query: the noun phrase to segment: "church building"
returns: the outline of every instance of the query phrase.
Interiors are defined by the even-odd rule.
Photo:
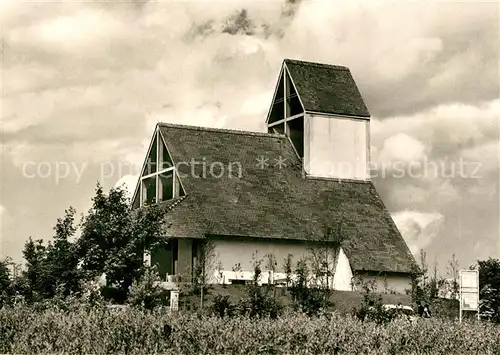
[[[284,260],[291,254],[293,269],[300,259],[311,261],[315,248],[331,244],[334,275],[330,281],[332,287],[339,290],[355,290],[359,280],[375,282],[380,291],[403,293],[410,289],[410,273],[415,260],[370,179],[370,114],[348,68],[344,67],[286,59],[282,64],[270,109],[265,117],[268,133],[218,129],[161,123],[156,125],[132,202],[133,209],[159,203],[165,210],[165,228],[169,238],[167,246],[157,250],[147,257],[148,262],[157,265],[164,280],[188,279],[196,266],[199,247],[208,241],[212,247],[212,259],[208,270],[209,282],[231,284],[248,282],[252,278],[255,259],[262,260],[263,283],[279,283],[284,277]]]

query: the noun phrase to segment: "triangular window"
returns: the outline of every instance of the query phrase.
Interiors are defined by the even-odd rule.
[[[145,176],[150,175],[157,172],[157,137],[155,136],[154,140],[150,148],[150,149],[143,171],[142,176]]]
[[[284,90],[283,75],[280,75],[280,77],[276,91],[276,94],[273,101],[269,118],[269,123],[275,122],[281,120],[285,118],[284,113],[285,108],[284,103]]]
[[[135,209],[140,207],[140,193],[136,193],[133,198],[132,209]]]
[[[154,137],[149,150],[140,179],[140,184],[133,198],[132,208],[136,208],[171,199],[185,195],[185,192],[182,186],[172,159],[169,154],[168,150],[159,131],[157,131]]]
[[[162,137],[160,136],[159,143],[160,141],[159,154],[160,160],[159,167],[160,171],[173,167],[173,163],[171,158],[166,147]]]

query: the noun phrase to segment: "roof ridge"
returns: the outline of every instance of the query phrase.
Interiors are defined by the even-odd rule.
[[[187,125],[175,124],[163,122],[158,122],[158,126],[164,127],[168,127],[193,130],[211,132],[225,133],[256,136],[274,138],[286,138],[286,136],[279,134],[259,132],[246,131],[242,130],[231,129],[217,128],[204,127],[200,126]]]
[[[314,66],[316,67],[333,69],[337,70],[341,70],[350,71],[349,67],[339,65],[335,65],[323,63],[312,62],[300,60],[292,59],[288,59],[288,58],[283,61],[286,63],[288,63],[300,65]]]

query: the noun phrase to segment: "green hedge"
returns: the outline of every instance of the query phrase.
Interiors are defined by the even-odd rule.
[[[0,353],[129,353],[146,354],[155,353],[178,354],[398,354],[500,354],[500,327],[482,323],[461,324],[435,319],[421,320],[414,324],[398,320],[386,326],[378,326],[372,323],[362,323],[350,317],[332,315],[327,317],[309,318],[300,314],[289,314],[276,320],[264,319],[202,317],[194,314],[170,314],[166,311],[158,310],[150,312],[131,308],[125,309],[87,308],[81,307],[69,310],[51,309],[36,310],[23,306],[23,307],[0,309]]]

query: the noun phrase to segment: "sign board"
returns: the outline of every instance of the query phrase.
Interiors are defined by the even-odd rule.
[[[474,311],[478,312],[478,318],[479,316],[479,272],[476,270],[460,270],[459,278],[460,292],[460,321],[462,320],[462,311]]]
[[[170,293],[170,310],[173,311],[178,311],[179,303],[179,291],[177,290],[171,290]]]

